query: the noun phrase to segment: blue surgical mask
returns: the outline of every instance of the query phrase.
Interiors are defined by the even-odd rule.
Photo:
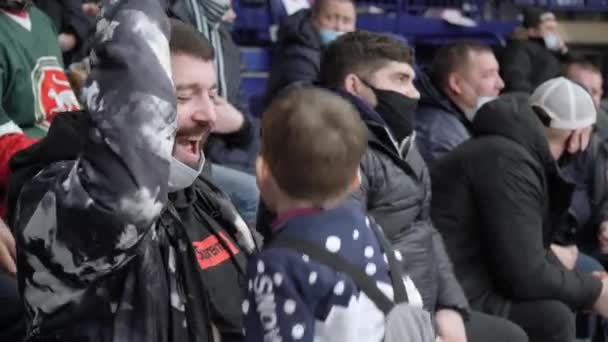
[[[342,32],[326,29],[320,29],[319,32],[320,39],[323,46],[326,46],[330,44],[340,36],[344,33]]]
[[[172,157],[170,165],[170,172],[168,186],[168,190],[170,193],[179,191],[183,189],[187,188],[193,184],[196,179],[201,173],[203,169],[205,162],[205,156],[201,152],[201,158],[198,166],[196,169],[189,166],[176,159],[175,157]]]
[[[552,33],[544,36],[543,39],[545,43],[546,48],[550,50],[555,51],[559,50],[560,46],[560,39],[558,35]]]

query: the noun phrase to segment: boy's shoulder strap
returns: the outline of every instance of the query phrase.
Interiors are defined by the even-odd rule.
[[[379,241],[386,253],[390,271],[395,300],[391,301],[377,286],[373,279],[366,274],[362,269],[356,266],[341,256],[330,252],[316,244],[306,240],[294,238],[283,234],[278,235],[270,244],[271,247],[291,249],[307,255],[320,263],[330,267],[336,271],[344,273],[351,277],[355,283],[376,305],[383,313],[388,314],[396,303],[408,302],[407,292],[403,283],[402,274],[392,249],[379,231],[371,226],[371,229],[375,231]]]

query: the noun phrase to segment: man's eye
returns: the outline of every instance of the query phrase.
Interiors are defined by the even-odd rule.
[[[178,102],[186,102],[190,100],[190,97],[186,96],[178,96],[177,99]]]

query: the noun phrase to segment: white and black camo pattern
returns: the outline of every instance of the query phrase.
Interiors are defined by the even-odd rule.
[[[74,341],[188,341],[196,339],[188,331],[181,307],[184,299],[177,286],[175,270],[171,257],[175,251],[164,232],[157,228],[158,218],[167,201],[167,185],[176,124],[176,102],[170,71],[169,38],[169,23],[158,0],[104,0],[103,17],[97,26],[95,47],[91,57],[92,73],[82,94],[82,100],[91,115],[92,123],[84,150],[76,161],[59,162],[48,166],[22,189],[17,219],[17,236],[19,247],[19,278],[28,316],[28,341],[49,340]]]

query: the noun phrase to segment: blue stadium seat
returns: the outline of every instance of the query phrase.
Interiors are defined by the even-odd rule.
[[[580,12],[587,11],[593,11],[608,12],[608,0],[514,0],[514,4],[520,6],[535,6],[544,7],[556,11],[576,11]]]
[[[241,55],[241,59],[243,62],[246,72],[268,72],[270,69],[270,58],[271,58],[269,49],[265,48],[253,47],[244,47],[240,49]]]

